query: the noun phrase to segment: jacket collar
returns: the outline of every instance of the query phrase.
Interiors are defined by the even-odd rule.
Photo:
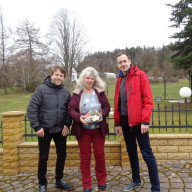
[[[79,88],[76,88],[73,92],[73,93],[78,94],[80,94],[83,90]],[[97,87],[93,87],[95,91],[99,93],[100,93],[105,91]]]
[[[126,76],[128,74],[131,76],[133,76],[136,71],[140,70],[137,66],[133,66],[131,63],[130,67],[127,72],[126,75],[124,75],[122,71],[119,72],[119,77],[123,77]]]
[[[119,73],[119,77],[124,77],[128,74],[127,73],[131,71],[133,65],[131,64],[130,63],[130,68],[128,70],[124,76],[124,74],[121,70]]]
[[[52,88],[56,88],[60,89],[64,87],[64,85],[63,84],[59,85],[55,85],[55,84],[51,82],[51,77],[49,76],[47,76],[45,80],[44,79],[43,84],[45,84],[50,87]]]

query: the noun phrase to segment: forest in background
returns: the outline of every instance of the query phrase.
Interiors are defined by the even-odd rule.
[[[119,73],[116,64],[116,54],[122,50],[116,49],[112,51],[90,53],[88,49],[88,43],[85,26],[75,17],[69,13],[67,9],[60,9],[53,18],[46,36],[41,36],[41,29],[36,27],[34,24],[27,20],[20,22],[16,28],[12,29],[8,26],[6,26],[6,22],[4,19],[2,10],[0,10],[0,89],[4,90],[3,94],[7,94],[7,88],[20,87],[24,92],[33,91],[38,86],[49,73],[52,66],[56,65],[60,65],[65,68],[67,75],[66,86],[70,87],[73,67],[78,73],[88,66],[92,66],[101,73],[110,72],[117,74]],[[182,1],[182,0],[172,5],[166,5],[172,7],[172,12],[170,21],[174,24],[170,27],[179,28],[182,26],[180,32],[175,33],[170,37],[176,40],[175,43],[161,47],[132,47],[129,45],[123,49],[125,51],[129,53],[132,59],[132,63],[140,68],[147,73],[148,77],[152,79],[154,83],[158,82],[163,77],[167,77],[166,81],[174,82],[181,78],[189,77],[190,86],[192,87],[192,29],[192,3],[190,0]]]

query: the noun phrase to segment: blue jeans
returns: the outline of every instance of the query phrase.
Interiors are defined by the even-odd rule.
[[[57,157],[56,166],[56,170],[55,168],[56,176],[56,180],[59,180],[63,178],[63,173],[66,156],[66,139],[67,137],[62,135],[62,132],[60,132],[53,134],[49,133],[46,131],[44,131],[44,137],[38,137],[39,153],[38,173],[38,175],[39,185],[47,185],[46,173],[47,171],[47,163],[49,154],[50,144],[50,143],[53,138],[56,148]]]
[[[121,121],[124,138],[124,139],[126,143],[127,151],[129,156],[132,172],[132,176],[133,182],[137,183],[141,182],[140,178],[139,169],[139,161],[138,157],[136,139],[137,139],[143,158],[145,161],[147,165],[149,174],[150,181],[152,186],[151,189],[153,191],[160,191],[160,184],[158,175],[158,171],[156,161],[151,148],[150,145],[149,137],[149,133],[147,131],[145,134],[141,134],[141,125],[137,125],[132,127],[132,131],[128,123],[128,116],[121,116]]]

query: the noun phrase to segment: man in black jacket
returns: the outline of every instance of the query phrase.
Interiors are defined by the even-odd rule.
[[[47,192],[47,182],[46,178],[47,166],[50,144],[50,143],[53,138],[56,148],[57,155],[56,170],[56,188],[63,189],[69,191],[73,190],[73,186],[65,181],[63,178],[63,173],[66,156],[66,143],[68,130],[72,122],[68,114],[67,109],[68,104],[71,98],[69,91],[63,86],[63,82],[66,74],[64,69],[60,66],[56,66],[52,71],[50,76],[45,79],[42,85],[38,86],[31,98],[30,102],[27,109],[27,114],[30,121],[31,126],[35,131],[38,137],[39,151],[38,176],[39,184],[39,192]]]

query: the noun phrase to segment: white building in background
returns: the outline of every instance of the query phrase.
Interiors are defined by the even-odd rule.
[[[114,73],[105,72],[104,75],[105,73],[105,78],[116,78],[116,74]]]
[[[77,72],[73,67],[72,72],[72,81],[76,81],[77,79]]]

